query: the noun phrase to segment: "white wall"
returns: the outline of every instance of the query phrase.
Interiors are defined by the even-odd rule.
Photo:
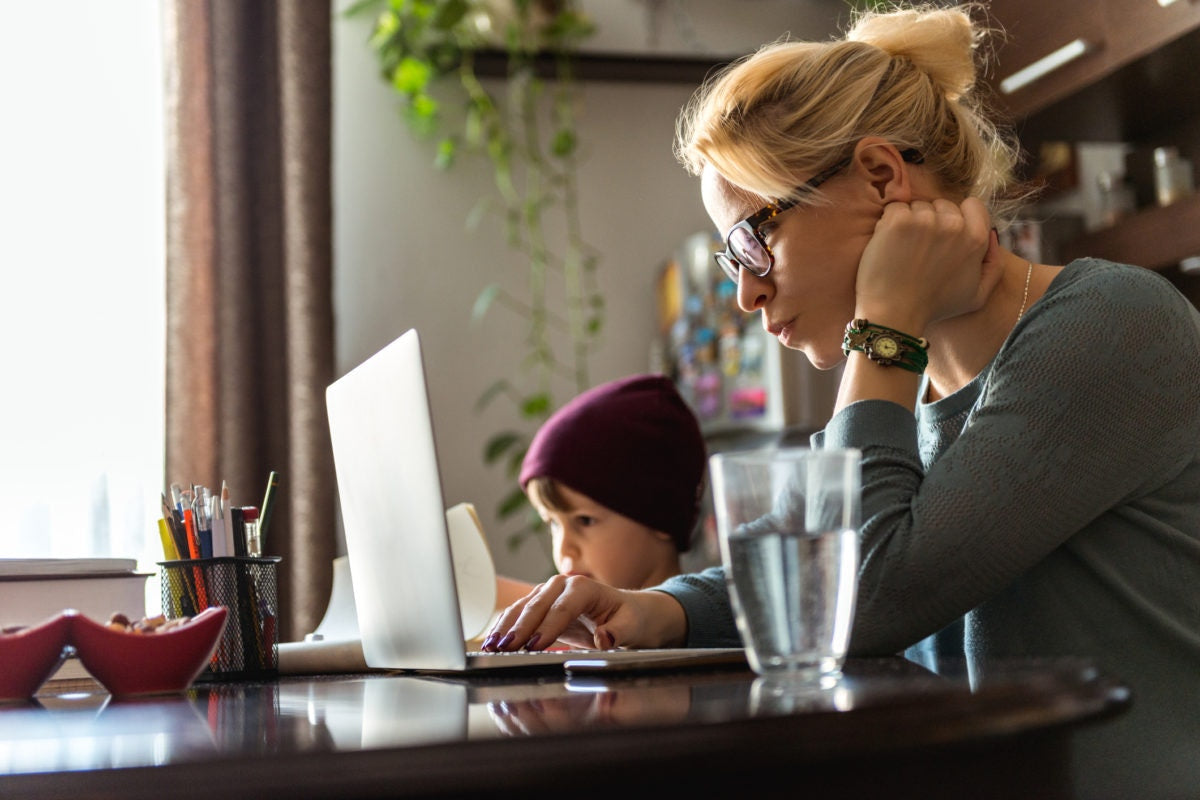
[[[490,168],[480,161],[463,161],[446,174],[433,168],[431,146],[415,142],[399,115],[397,100],[381,79],[367,43],[369,20],[338,18],[334,24],[334,166],[336,365],[339,376],[410,327],[420,330],[427,360],[446,506],[470,500],[481,514],[499,571],[522,578],[541,578],[553,568],[533,545],[510,554],[506,544],[510,531],[493,516],[498,501],[512,487],[500,469],[483,465],[483,442],[513,419],[507,408],[495,403],[485,414],[474,411],[475,401],[496,378],[517,371],[523,321],[500,309],[492,309],[482,327],[471,327],[470,310],[481,288],[500,279],[519,290],[525,269],[507,247],[499,221],[488,217],[477,230],[466,230],[465,217],[481,195],[491,192]],[[675,162],[671,149],[676,117],[694,86],[593,82],[585,84],[579,127],[584,156],[580,177],[585,239],[601,250],[600,283],[609,308],[602,349],[591,363],[592,384],[649,368],[648,344],[655,330],[654,279],[661,263],[687,235],[712,227],[700,203],[698,183]]]

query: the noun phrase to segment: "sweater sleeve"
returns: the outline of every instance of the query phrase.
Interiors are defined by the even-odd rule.
[[[878,400],[855,402],[835,415],[818,441],[828,447],[856,447],[863,451],[863,516],[860,583],[851,647],[852,654],[892,654],[939,630],[990,598],[1098,518],[1168,483],[1195,457],[1200,418],[1196,387],[1200,382],[1200,338],[1195,311],[1160,275],[1101,262],[1085,262],[1058,275],[1055,286],[1022,319],[994,359],[979,398],[954,433],[940,432],[947,443],[924,466],[918,446],[917,419],[902,406]],[[929,436],[940,435],[933,421]]]
[[[700,573],[680,575],[671,578],[653,589],[671,595],[682,605],[688,620],[687,647],[742,647],[742,641],[736,628],[725,580],[725,569],[719,566],[709,568]]]

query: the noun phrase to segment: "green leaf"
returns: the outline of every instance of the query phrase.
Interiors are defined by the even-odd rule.
[[[341,12],[341,16],[348,18],[365,12],[381,5],[381,0],[357,0]]]
[[[392,75],[392,87],[405,95],[418,96],[424,96],[424,90],[428,85],[432,76],[432,69],[428,63],[411,57],[406,57],[401,60]]]
[[[435,159],[435,166],[440,169],[449,169],[455,162],[455,158],[457,154],[457,141],[452,137],[444,137],[438,142],[437,153]]]
[[[552,22],[545,32],[550,40],[564,46],[574,46],[595,33],[596,26],[587,16],[574,11],[564,10],[556,15]]]
[[[376,20],[369,42],[370,47],[380,49],[400,30],[400,19],[393,11],[383,11]]]
[[[497,396],[510,390],[512,386],[507,379],[500,379],[495,382],[484,391],[476,402],[475,409],[477,413],[485,409]]]
[[[479,200],[475,203],[469,211],[466,220],[466,228],[469,230],[476,230],[488,211],[492,208],[492,202],[485,196],[481,196]]]
[[[522,490],[518,488],[509,493],[501,502],[499,505],[497,513],[500,519],[506,519],[524,508],[528,506],[528,499]]]
[[[549,412],[551,405],[551,400],[548,394],[543,392],[526,397],[522,403],[521,408],[521,415],[528,418],[540,417],[544,416]]]
[[[553,154],[558,157],[565,157],[570,155],[574,152],[577,140],[574,131],[565,128],[559,130],[553,138],[551,146]]]
[[[495,462],[510,448],[521,441],[521,436],[517,433],[510,431],[506,431],[495,435],[490,438],[485,445],[484,456],[485,463],[490,464]]]
[[[450,0],[439,4],[436,12],[431,21],[433,27],[443,31],[451,29],[458,24],[469,10],[469,3],[464,0]]]
[[[471,316],[472,322],[476,324],[482,321],[483,318],[500,292],[500,288],[499,284],[493,283],[485,287],[478,295],[473,305]]]
[[[430,136],[436,131],[438,119],[436,102],[427,96],[422,95],[413,98],[404,109],[404,115],[406,122],[415,134],[422,138]]]
[[[484,127],[481,113],[477,105],[473,104],[468,104],[464,121],[464,138],[469,147],[478,148],[483,140],[484,132]]]
[[[516,478],[519,474],[525,456],[529,447],[520,447],[510,453],[506,467],[506,474],[511,478]]]

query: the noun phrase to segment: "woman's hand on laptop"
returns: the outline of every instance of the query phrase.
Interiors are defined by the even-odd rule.
[[[649,590],[620,590],[583,576],[555,575],[504,610],[485,638],[481,649],[486,651],[543,650],[557,641],[572,647],[603,649],[626,648],[652,648],[682,646],[686,639],[687,622],[682,606],[666,593]]]

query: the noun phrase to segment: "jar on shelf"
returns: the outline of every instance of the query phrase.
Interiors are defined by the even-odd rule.
[[[1190,160],[1181,158],[1176,147],[1159,147],[1154,150],[1154,167],[1156,198],[1159,206],[1166,206],[1192,194],[1194,190],[1193,166]]]
[[[1097,176],[1099,192],[1099,223],[1101,227],[1106,227],[1114,224],[1121,218],[1135,211],[1135,198],[1133,189],[1129,182],[1123,174],[1106,171],[1101,171]]]

